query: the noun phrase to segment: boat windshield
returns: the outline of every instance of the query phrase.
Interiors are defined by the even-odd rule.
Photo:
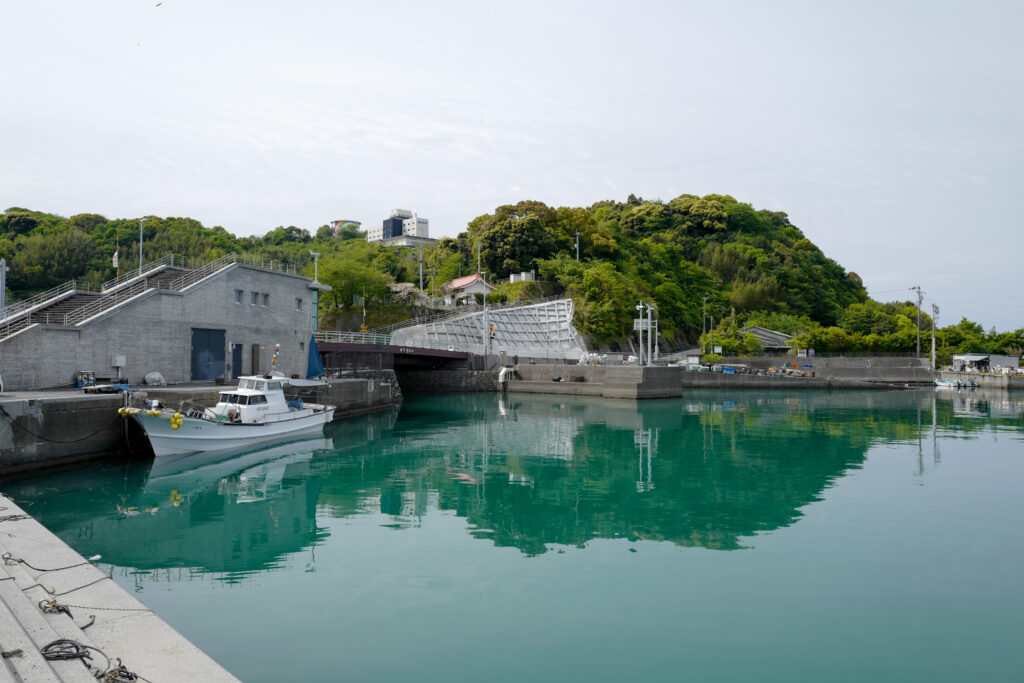
[[[250,403],[249,396],[230,393],[222,394],[222,402],[237,405],[247,405]]]
[[[256,381],[251,379],[244,379],[240,381],[238,389],[250,389],[248,390],[255,389]]]

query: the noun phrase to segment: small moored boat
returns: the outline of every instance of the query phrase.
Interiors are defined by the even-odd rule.
[[[299,399],[287,400],[284,391],[285,387],[304,387],[324,385],[320,381],[296,380],[274,375],[241,377],[237,388],[219,392],[219,400],[214,408],[183,404],[178,411],[171,410],[149,401],[144,407],[130,407],[118,409],[122,416],[136,421],[145,432],[157,457],[170,455],[240,448],[249,445],[280,440],[304,434],[321,432],[324,425],[332,420],[336,407],[331,405],[306,403]]]

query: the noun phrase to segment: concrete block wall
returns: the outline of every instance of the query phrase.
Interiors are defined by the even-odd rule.
[[[116,451],[121,443],[124,424],[117,411],[124,401],[123,395],[84,396],[5,400],[0,403],[0,472],[7,473],[36,469],[43,463],[51,465],[77,461]]]
[[[799,368],[807,373],[814,372],[816,378],[831,378],[842,380],[873,382],[924,384],[931,383],[934,376],[930,368],[930,358],[872,356],[870,357],[817,357],[813,358],[769,357],[732,357],[722,360],[726,364],[735,364],[748,365],[752,370],[766,369],[794,363],[810,366]]]
[[[548,365],[521,365],[517,367],[519,378],[510,381],[507,388],[509,392],[560,394],[628,399],[645,399],[678,397],[682,395],[681,368],[671,367]],[[558,377],[562,381],[553,381]]]
[[[446,393],[477,392],[499,392],[498,375],[498,370],[474,371],[468,370],[433,371],[418,370],[405,370],[398,374],[398,379],[403,393],[415,392]]]

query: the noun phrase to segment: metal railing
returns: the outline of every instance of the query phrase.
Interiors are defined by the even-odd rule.
[[[273,272],[297,274],[296,265],[273,260],[259,262],[231,253],[208,263],[190,261],[194,269],[164,285],[158,281],[151,287],[146,278],[161,268],[175,265],[176,261],[180,267],[185,267],[186,259],[169,254],[147,265],[141,278],[137,273],[126,274],[104,283],[101,289],[103,295],[96,300],[65,314],[53,314],[35,310],[49,306],[77,291],[91,291],[90,284],[73,280],[31,297],[8,305],[4,311],[0,311],[0,341],[34,324],[51,324],[76,325],[151,289],[165,288],[174,291],[181,291],[230,265],[240,262],[250,267]],[[386,343],[386,337],[383,342],[378,340],[360,343]]]
[[[174,280],[168,285],[168,289],[177,291],[181,291],[190,286],[227,266],[237,262],[238,258],[236,254],[232,253],[224,256],[218,259],[193,270]]]
[[[267,261],[263,259],[257,264],[255,257],[248,259],[243,254],[237,261],[249,267],[275,272],[279,272],[287,274],[297,274],[297,265],[286,263],[282,261],[273,260]]]
[[[100,288],[100,291],[105,293],[115,289],[135,278],[141,277],[137,271],[130,271],[103,283]],[[154,271],[165,266],[174,266],[175,258],[175,254],[168,254],[156,260],[144,265],[145,269],[142,274],[143,278]],[[179,263],[183,262],[180,256],[178,257]]]
[[[85,305],[66,314],[63,321],[63,325],[76,325],[142,293],[148,289],[146,281],[143,279],[121,288],[116,291],[107,293],[96,301]]]
[[[389,335],[372,333],[350,332],[323,330],[319,330],[312,333],[317,342],[356,343],[363,344],[384,345],[388,343]]]
[[[0,311],[0,320],[8,320],[13,317],[18,316],[33,308],[50,300],[79,289],[78,284],[83,285],[82,289],[88,289],[88,283],[80,283],[76,280],[72,280],[40,293],[26,299],[11,303],[6,306],[5,310]]]

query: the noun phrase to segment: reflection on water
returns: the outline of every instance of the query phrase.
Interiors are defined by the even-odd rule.
[[[233,581],[248,573],[286,568],[291,554],[325,542],[328,534],[316,518],[383,514],[382,526],[416,533],[426,515],[447,510],[467,520],[470,535],[534,556],[558,546],[584,547],[595,538],[645,539],[720,550],[742,549],[745,537],[793,524],[840,476],[861,466],[869,448],[878,443],[919,443],[922,457],[941,458],[934,436],[944,430],[965,434],[984,429],[1020,429],[1024,400],[1013,396],[930,392],[780,394],[748,392],[727,395],[693,392],[683,400],[644,402],[524,395],[467,395],[408,400],[397,418],[394,411],[335,423],[323,437],[210,460],[202,457],[80,469],[6,484],[7,494],[32,503],[32,513],[84,555],[99,554],[112,565],[148,570],[188,568],[181,576],[211,573]]]

